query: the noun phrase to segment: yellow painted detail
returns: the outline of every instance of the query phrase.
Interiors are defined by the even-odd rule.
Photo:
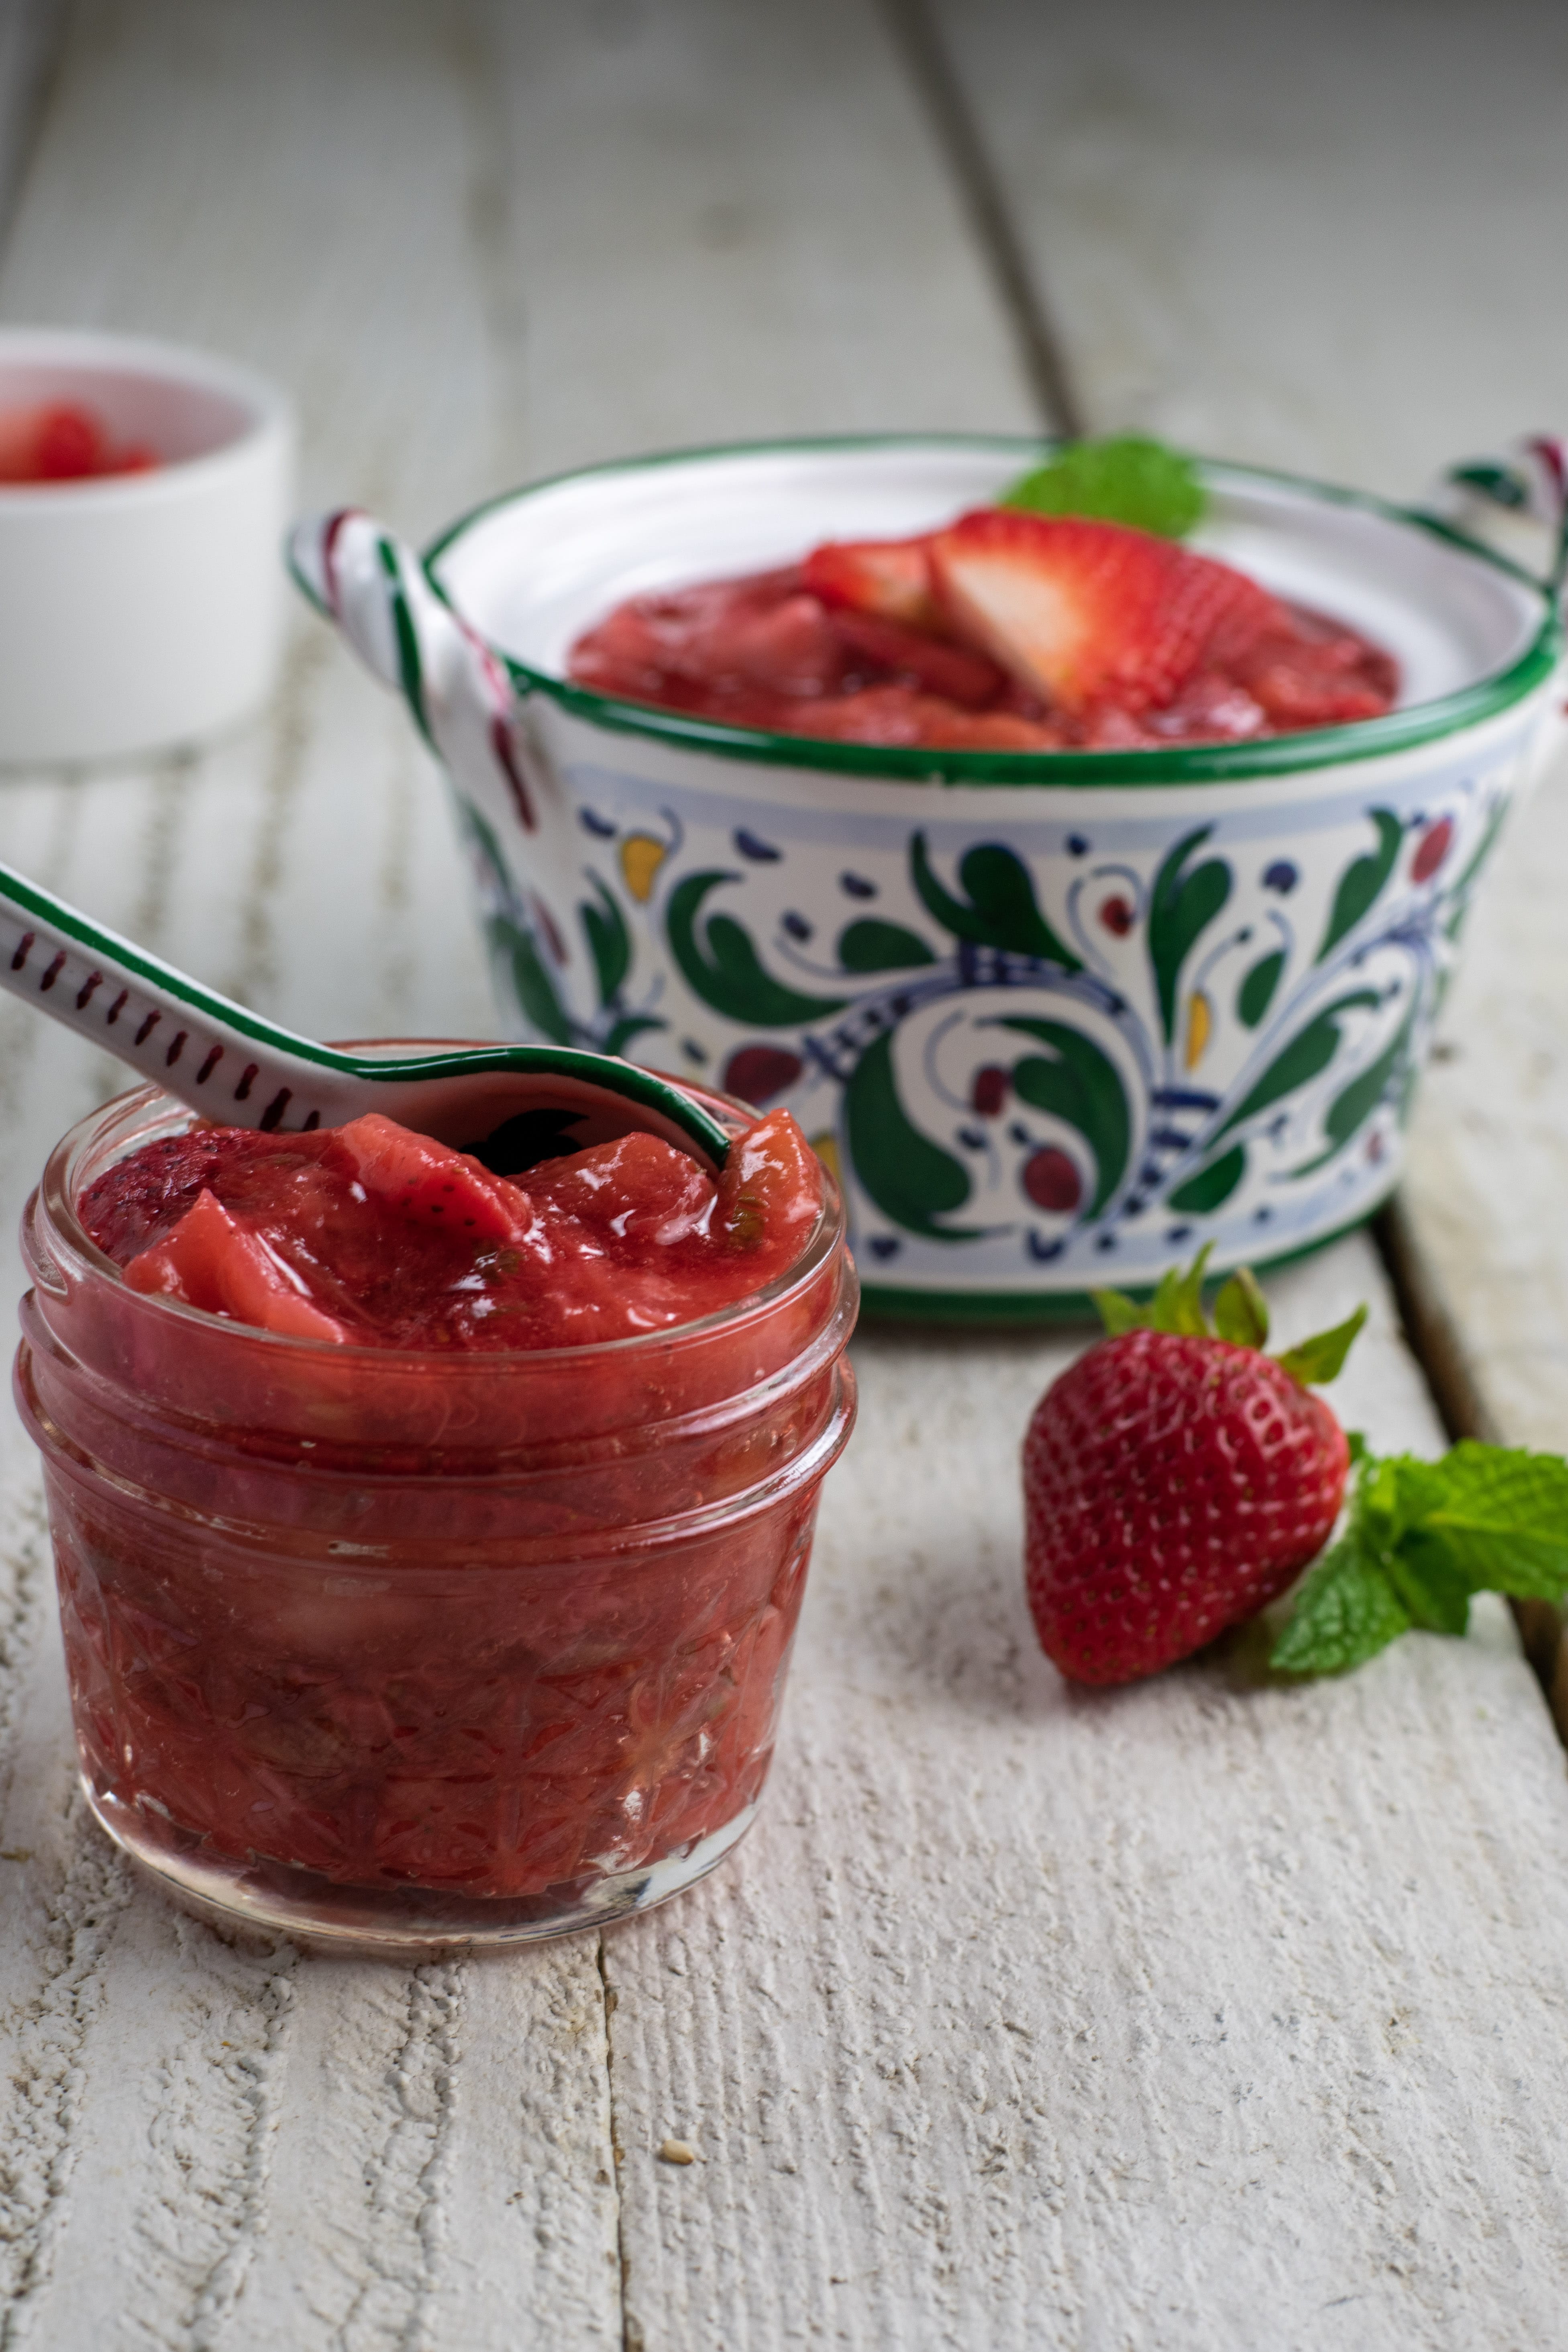
[[[650,897],[658,872],[668,854],[668,845],[652,835],[638,834],[625,837],[619,846],[619,862],[627,888],[637,903],[646,903]]]
[[[1184,1066],[1190,1071],[1196,1067],[1206,1047],[1212,1029],[1212,1009],[1206,995],[1200,992],[1194,992],[1190,1001]]]
[[[837,1136],[830,1130],[826,1130],[810,1139],[811,1147],[828,1171],[837,1185],[842,1189],[842,1176],[840,1158]]]

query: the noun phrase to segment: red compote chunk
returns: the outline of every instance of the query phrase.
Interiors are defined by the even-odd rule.
[[[819,1165],[790,1114],[778,1111],[738,1139],[718,1180],[667,1142],[640,1132],[537,1165],[515,1181],[493,1174],[476,1160],[371,1113],[339,1129],[285,1137],[237,1129],[200,1129],[146,1145],[100,1178],[85,1194],[79,1213],[94,1242],[124,1267],[131,1286],[264,1329],[337,1342],[415,1349],[553,1348],[616,1339],[691,1321],[762,1288],[797,1256],[822,1207]]]
[[[797,1126],[781,1111],[736,1132],[720,1176],[646,1133],[535,1163],[510,1179],[375,1115],[314,1135],[192,1128],[111,1156],[129,1099],[96,1116],[107,1143],[68,1141],[51,1166],[97,1152],[71,1213],[53,1175],[34,1199],[26,1235],[38,1281],[24,1304],[17,1391],[45,1465],[76,1730],[92,1803],[117,1838],[194,1894],[285,1926],[540,1932],[603,1916],[709,1867],[747,1822],[767,1773],[822,1476],[848,1435],[854,1385],[842,1358],[855,1304],[838,1206]]]
[[[156,452],[144,443],[117,445],[102,420],[89,408],[77,403],[57,402],[0,410],[0,484],[41,484],[150,470],[160,464]]]
[[[1393,658],[1344,625],[1289,604],[1230,566],[1138,528],[1082,517],[983,508],[936,532],[897,541],[823,544],[795,567],[631,597],[575,642],[569,659],[570,677],[604,694],[731,724],[875,745],[984,750],[1130,749],[1242,740],[1376,717],[1392,707],[1399,681]]]

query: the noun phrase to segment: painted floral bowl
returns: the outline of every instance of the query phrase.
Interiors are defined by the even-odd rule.
[[[921,436],[731,448],[602,467],[506,495],[455,525],[420,559],[363,515],[324,517],[295,533],[295,574],[379,674],[401,688],[456,788],[507,1024],[517,1034],[596,1045],[765,1104],[786,1102],[841,1177],[871,1309],[981,1318],[1078,1309],[1096,1284],[1143,1285],[1208,1241],[1217,1267],[1295,1255],[1366,1217],[1397,1180],[1405,1116],[1475,884],[1510,803],[1542,757],[1562,646],[1550,590],[1431,520],[1357,494],[1238,467],[1207,466],[1208,515],[1194,541],[1294,601],[1340,616],[1397,656],[1403,696],[1382,719],[1250,742],[1105,753],[891,750],[773,736],[605,698],[564,678],[577,633],[630,593],[791,561],[819,539],[908,534],[992,499],[1040,454],[1037,442]]]

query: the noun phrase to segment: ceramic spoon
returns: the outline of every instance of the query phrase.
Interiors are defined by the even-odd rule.
[[[719,1123],[675,1086],[615,1057],[564,1047],[520,1045],[347,1051],[319,1045],[255,1015],[142,950],[0,864],[0,982],[119,1057],[143,1076],[217,1123],[285,1132],[338,1126],[373,1109],[441,1141],[475,1149],[498,1173],[513,1173],[538,1160],[635,1131],[649,1131],[716,1169],[724,1162],[729,1140]]]

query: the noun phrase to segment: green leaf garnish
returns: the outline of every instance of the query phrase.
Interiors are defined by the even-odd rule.
[[[1341,1674],[1367,1660],[1411,1627],[1411,1618],[1386,1578],[1348,1538],[1325,1553],[1302,1583],[1289,1621],[1271,1652],[1269,1664],[1278,1671],[1303,1676]]]
[[[1076,515],[1119,522],[1174,540],[1185,536],[1201,518],[1207,501],[1193,461],[1147,436],[1123,436],[1064,444],[1048,461],[1016,482],[997,502],[1004,507],[1054,515]]]
[[[1481,1591],[1561,1602],[1568,1596],[1568,1461],[1465,1439],[1435,1464],[1405,1454],[1378,1460],[1360,1447],[1354,1492],[1344,1532],[1306,1576],[1269,1661],[1276,1669],[1298,1675],[1338,1675],[1363,1663],[1412,1626],[1451,1636],[1466,1632],[1471,1599]]]

